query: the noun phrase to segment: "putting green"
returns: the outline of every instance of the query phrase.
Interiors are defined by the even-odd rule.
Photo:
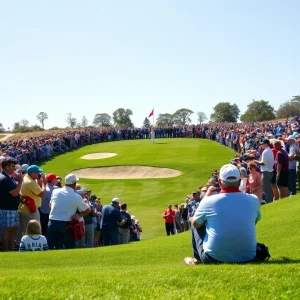
[[[209,176],[213,171],[229,161],[233,157],[234,152],[216,143],[207,140],[187,139],[159,139],[155,145],[147,140],[135,140],[96,144],[84,147],[76,151],[64,154],[42,165],[46,172],[54,172],[58,175],[63,176],[74,170],[99,167],[122,166],[144,166],[166,168],[179,171],[181,176],[169,178],[127,179],[92,179],[80,178],[80,185],[92,189],[92,193],[102,198],[102,204],[108,204],[113,197],[119,197],[122,202],[126,202],[131,213],[139,219],[144,229],[143,239],[154,238],[165,235],[162,214],[168,204],[179,204],[185,201],[186,195],[198,189],[199,185],[205,184]],[[92,153],[116,153],[117,155],[108,159],[94,160],[84,160],[80,157]]]

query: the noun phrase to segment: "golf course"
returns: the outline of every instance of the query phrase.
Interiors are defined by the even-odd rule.
[[[47,173],[53,172],[63,178],[67,174],[73,172],[78,175],[80,186],[92,189],[92,193],[100,197],[103,205],[110,203],[113,196],[128,204],[128,210],[139,220],[143,230],[141,241],[125,245],[87,249],[18,253],[0,253],[0,299],[165,299],[300,299],[300,196],[293,196],[261,207],[262,220],[257,224],[257,240],[269,247],[271,257],[269,261],[262,263],[242,265],[209,265],[187,266],[183,264],[183,257],[192,255],[190,232],[166,237],[162,214],[169,204],[180,204],[184,202],[187,195],[198,189],[199,185],[205,185],[211,173],[225,164],[235,155],[233,151],[217,143],[208,140],[184,138],[183,139],[158,139],[154,145],[148,140],[137,140],[110,142],[90,145],[58,156],[39,166]],[[82,159],[88,155],[98,153],[113,153],[106,158],[94,155],[92,159]],[[159,174],[159,168],[166,171],[163,175],[151,179],[151,170],[155,167],[154,174]],[[126,170],[133,170],[130,179],[125,179]],[[102,176],[107,168],[110,175]]]

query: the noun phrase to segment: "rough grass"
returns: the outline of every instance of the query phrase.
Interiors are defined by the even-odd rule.
[[[214,266],[200,265],[196,267],[188,267],[183,264],[183,258],[191,253],[190,233],[144,241],[133,244],[102,248],[56,251],[41,253],[1,253],[0,276],[1,299],[98,299],[102,298],[109,299],[300,299],[300,261],[299,248],[300,244],[299,227],[300,197],[290,197],[292,198],[262,207],[262,220],[258,226],[258,240],[264,242],[269,246],[272,257],[268,263],[245,265],[224,265]]]
[[[194,189],[199,183],[205,183],[210,172],[228,161],[233,154],[230,150],[208,141],[183,139],[160,141],[167,144],[152,145],[145,141],[137,141],[119,142],[88,146],[76,152],[65,154],[44,165],[46,171],[54,171],[63,176],[74,168],[121,164],[136,164],[172,167],[181,170],[184,174],[178,178],[154,180],[80,180],[86,185],[93,188],[96,193],[103,195],[103,202],[107,203],[113,195],[119,195],[122,200],[126,200],[133,211],[139,218],[144,229],[143,240],[138,243],[104,248],[41,252],[37,253],[0,253],[0,299],[186,299],[300,299],[300,237],[299,233],[300,223],[300,197],[291,197],[262,207],[262,219],[257,226],[258,241],[266,243],[269,247],[272,256],[269,262],[263,264],[206,266],[188,267],[183,264],[183,258],[191,253],[190,232],[165,238],[164,226],[161,216],[162,211],[168,203],[182,202],[186,194]],[[93,161],[84,161],[79,158],[86,153],[101,152],[117,152],[118,156],[105,160]]]

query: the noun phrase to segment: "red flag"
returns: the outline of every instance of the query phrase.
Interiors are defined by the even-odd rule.
[[[154,108],[149,115],[148,118],[149,118],[154,115]]]

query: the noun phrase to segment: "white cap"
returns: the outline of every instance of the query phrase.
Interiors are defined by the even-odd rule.
[[[112,202],[119,203],[120,203],[120,199],[115,197],[115,198],[112,199]]]
[[[240,180],[240,173],[239,169],[235,166],[231,164],[226,164],[228,165],[224,165],[220,170],[219,176],[222,181],[231,182],[235,182],[239,180]]]
[[[83,195],[88,193],[88,191],[84,188],[77,190],[77,192],[79,195]]]
[[[289,135],[291,136],[288,136],[287,140],[292,140],[296,141],[295,137],[293,135]]]
[[[21,167],[23,171],[26,171],[29,166],[28,164],[23,164]]]
[[[131,220],[135,219],[135,216],[133,215],[131,215]]]
[[[78,182],[79,178],[73,174],[68,174],[65,178],[65,184],[69,185],[74,184],[77,180]]]

